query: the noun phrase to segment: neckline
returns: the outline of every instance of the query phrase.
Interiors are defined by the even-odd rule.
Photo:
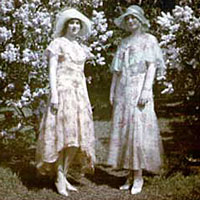
[[[127,38],[127,39],[132,40],[136,40],[142,38],[145,34],[146,33],[142,33],[135,36],[131,35],[130,34]]]
[[[69,39],[65,37],[61,37],[61,39],[63,39],[70,43],[78,44],[79,43],[75,40],[69,40]]]

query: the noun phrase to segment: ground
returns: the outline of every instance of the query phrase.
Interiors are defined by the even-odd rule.
[[[124,183],[127,173],[125,170],[113,170],[111,167],[101,164],[96,165],[95,171],[93,175],[82,176],[72,170],[71,177],[68,179],[78,188],[79,192],[70,192],[70,197],[64,197],[56,193],[56,190],[53,180],[48,177],[42,177],[36,173],[34,165],[34,147],[30,148],[25,154],[25,149],[21,149],[21,153],[13,154],[15,153],[9,154],[9,151],[5,151],[1,152],[0,167],[0,200],[60,200],[64,199],[75,200],[128,200],[132,199],[137,200],[200,200],[200,169],[197,162],[192,163],[190,159],[184,156],[186,142],[189,146],[191,141],[188,141],[187,137],[182,137],[188,135],[182,130],[186,130],[181,116],[170,118],[165,118],[159,117],[159,123],[163,140],[166,157],[165,160],[165,164],[160,175],[155,175],[147,173],[144,174],[144,178],[145,182],[143,190],[140,194],[132,196],[129,191],[121,191],[118,189],[120,185]],[[107,153],[107,149],[109,140],[110,121],[95,121],[95,130],[97,141],[96,148],[97,158],[100,163],[102,163]],[[195,146],[194,141],[192,146]]]

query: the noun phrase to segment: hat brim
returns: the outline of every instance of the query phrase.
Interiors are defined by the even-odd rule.
[[[126,16],[131,15],[137,18],[140,22],[145,28],[149,28],[150,26],[149,21],[142,15],[140,15],[136,12],[131,11],[127,11],[127,12],[123,14],[119,17],[114,20],[115,25],[120,28],[126,30],[126,26],[125,19]]]
[[[57,18],[55,28],[54,36],[56,37],[60,37],[65,24],[68,20],[73,19],[78,19],[80,20],[82,25],[81,29],[78,34],[80,36],[84,36],[89,35],[91,34],[91,30],[92,24],[90,20],[84,15],[75,9],[71,8],[62,12]]]

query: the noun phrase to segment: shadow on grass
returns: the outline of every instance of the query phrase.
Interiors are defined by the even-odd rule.
[[[200,127],[193,127],[189,125],[182,121],[180,122],[175,121],[168,124],[171,131],[163,133],[161,133],[172,138],[169,140],[163,141],[166,160],[166,171],[164,175],[166,178],[172,175],[178,171],[180,171],[185,175],[189,175],[200,171],[200,162],[197,161],[200,157],[200,140],[199,131]],[[35,157],[35,149],[25,149],[19,151],[11,147],[10,148],[6,147],[5,149],[0,145],[1,156],[0,154],[0,165],[3,166],[8,167],[15,173],[19,176],[23,184],[29,189],[36,190],[44,188],[56,190],[54,184],[54,182],[52,178],[39,175],[36,169],[33,164]],[[96,166],[95,173],[92,175],[87,175],[86,178],[97,185],[107,185],[113,188],[117,188],[124,183],[126,179],[126,173],[121,174],[118,172],[110,171],[110,169],[105,166],[100,166]],[[71,183],[77,185],[78,183],[74,179],[70,179]],[[146,175],[149,176],[149,174]]]
[[[13,173],[17,174],[20,179],[25,186],[29,189],[40,189],[45,188],[49,189],[50,188],[55,190],[53,179],[48,177],[39,175],[34,165],[32,164],[30,164],[34,161],[34,157],[35,153],[33,150],[24,150],[23,156],[16,152],[17,153],[14,153],[4,152],[0,159],[1,163],[0,165],[3,167],[7,167],[11,169]]]
[[[109,173],[109,172],[105,169],[109,167],[104,165],[100,166],[96,166],[94,175],[87,174],[86,177],[87,178],[91,181],[95,183],[97,185],[107,185],[113,188],[114,188],[118,189],[120,185],[122,185],[126,180],[126,176],[117,176],[114,174]]]
[[[170,133],[164,133],[166,137],[166,134],[169,138],[173,138],[170,140],[164,141],[163,144],[164,144],[165,156],[167,159],[167,171],[166,175],[167,177],[178,171],[180,171],[186,176],[192,173],[199,173],[200,171],[200,137],[199,133],[200,125],[198,124],[192,126],[187,123],[186,121],[179,122],[173,121],[175,122],[170,122],[169,124],[171,131]]]

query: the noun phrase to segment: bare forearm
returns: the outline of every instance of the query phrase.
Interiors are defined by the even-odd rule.
[[[114,96],[115,92],[116,86],[118,74],[117,73],[113,73],[112,81],[110,91],[110,100],[111,106],[113,103]]]
[[[156,70],[155,65],[154,63],[150,63],[146,74],[145,80],[143,86],[143,90],[148,90],[150,91],[152,89],[155,75]]]
[[[145,78],[142,90],[140,96],[138,103],[139,106],[143,106],[148,102],[151,97],[151,92],[153,85],[155,74],[156,69],[154,63],[150,63],[148,67],[148,68]]]
[[[112,81],[110,90],[111,91],[109,92],[114,94],[115,92],[116,85],[117,81],[118,74],[117,73],[113,73]]]
[[[51,96],[52,96],[51,103],[56,103],[54,104],[58,103],[57,88],[57,78],[56,74],[57,66],[57,60],[56,56],[50,56],[49,65],[49,76],[50,80]]]

